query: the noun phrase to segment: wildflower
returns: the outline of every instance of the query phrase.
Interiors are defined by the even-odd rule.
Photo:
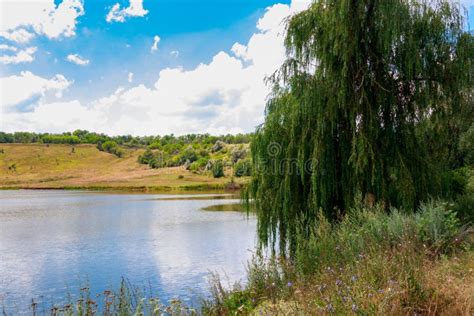
[[[342,281],[338,279],[336,281],[336,285],[339,286],[342,284]]]
[[[290,280],[287,284],[288,287],[292,287],[292,285],[293,285],[291,281]]]
[[[326,306],[326,310],[330,313],[336,312],[335,311],[334,306],[330,303]]]
[[[352,310],[353,312],[357,312],[358,310],[358,309],[356,304],[352,304]]]
[[[352,283],[353,282],[356,282],[357,280],[357,278],[354,274],[351,278]]]

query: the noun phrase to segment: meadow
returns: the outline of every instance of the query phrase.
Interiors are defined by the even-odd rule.
[[[104,151],[99,151],[94,144],[77,144],[73,145],[61,144],[0,144],[0,188],[5,189],[11,188],[16,189],[99,189],[139,191],[187,190],[224,190],[228,187],[232,177],[232,167],[224,168],[225,177],[214,178],[209,172],[191,171],[182,166],[158,168],[151,168],[147,165],[138,163],[138,158],[147,150],[143,148],[135,148],[123,147],[123,156],[119,157]],[[232,179],[237,186],[246,181],[245,177]]]

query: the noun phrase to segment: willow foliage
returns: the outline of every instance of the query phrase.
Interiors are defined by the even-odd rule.
[[[254,164],[254,174],[248,193],[255,200],[258,218],[259,239],[263,246],[279,244],[281,252],[294,251],[298,236],[308,234],[321,208],[328,218],[335,219],[354,204],[358,195],[391,206],[412,208],[431,195],[436,195],[439,190],[438,172],[439,164],[432,157],[421,126],[428,125],[434,130],[442,131],[443,123],[466,107],[471,107],[472,82],[473,37],[464,31],[463,13],[458,5],[449,1],[381,0],[317,0],[306,10],[288,19],[286,39],[287,61],[272,78],[274,91],[267,105],[265,123],[258,128],[251,146]]]

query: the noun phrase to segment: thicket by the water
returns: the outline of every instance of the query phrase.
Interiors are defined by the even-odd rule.
[[[437,201],[423,202],[417,211],[392,209],[390,213],[386,212],[382,204],[369,208],[362,203],[348,210],[338,223],[334,223],[322,213],[318,213],[318,223],[311,226],[309,238],[304,234],[297,235],[305,241],[297,243],[296,258],[293,262],[284,256],[267,258],[258,254],[248,266],[247,286],[236,285],[231,289],[217,278],[213,284],[211,297],[203,307],[204,314],[219,315],[249,314],[262,315],[393,315],[469,315],[473,313],[474,296],[474,256],[472,250],[472,230],[462,224],[454,211],[455,205]]]

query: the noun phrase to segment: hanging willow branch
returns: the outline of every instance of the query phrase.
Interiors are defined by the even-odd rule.
[[[272,78],[274,91],[267,105],[265,123],[258,128],[252,146],[254,173],[248,196],[254,199],[257,207],[259,239],[263,246],[274,246],[278,243],[281,252],[294,251],[298,234],[308,234],[320,207],[329,218],[336,219],[354,204],[357,195],[384,204],[387,209],[391,206],[413,208],[430,195],[436,195],[440,191],[439,164],[430,155],[430,143],[426,141],[422,127],[435,126],[441,117],[451,117],[454,111],[473,106],[466,96],[472,94],[473,37],[464,31],[462,14],[457,5],[445,0],[433,1],[395,0],[320,0],[314,2],[309,9],[294,16],[288,22],[286,39],[287,61]]]

